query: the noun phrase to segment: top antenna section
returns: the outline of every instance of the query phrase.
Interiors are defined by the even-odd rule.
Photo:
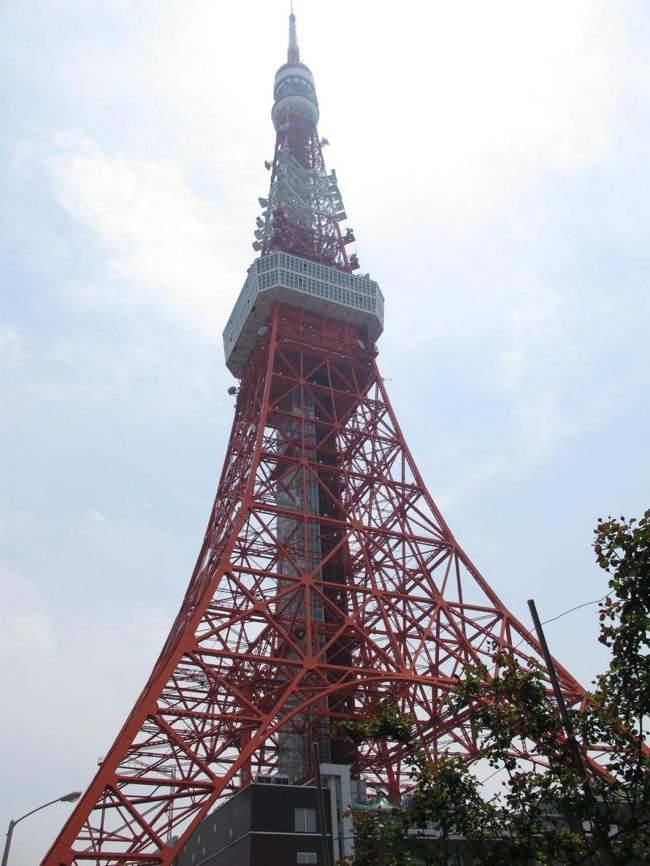
[[[291,10],[289,20],[289,44],[287,56],[288,63],[292,64],[296,64],[300,63],[300,56],[296,31],[296,19],[293,10],[293,4],[291,4]]]

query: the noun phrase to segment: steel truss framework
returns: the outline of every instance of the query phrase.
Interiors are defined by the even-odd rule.
[[[335,172],[326,173],[321,143],[316,126],[307,119],[288,110],[276,139],[269,195],[263,217],[258,219],[258,242],[253,246],[264,254],[278,249],[350,272],[358,268],[356,255],[348,256],[346,247],[356,239],[351,229],[341,232],[340,223],[346,216]]]
[[[478,742],[466,716],[449,715],[444,698],[466,663],[489,663],[495,645],[523,658],[539,657],[537,641],[507,610],[458,545],[424,485],[403,438],[364,334],[356,327],[296,308],[276,305],[266,333],[258,339],[241,386],[223,472],[201,552],[181,609],[150,679],[92,783],[44,861],[45,866],[79,864],[169,864],[191,832],[216,801],[249,782],[255,774],[277,770],[283,741],[309,754],[314,741],[329,751],[329,759],[353,763],[354,772],[381,780],[395,797],[407,782],[398,747],[374,744],[352,754],[336,736],[336,721],[372,711],[385,699],[413,714],[421,741],[433,758],[449,749],[475,756]],[[557,667],[567,703],[579,706],[586,693],[565,669]],[[306,768],[293,764],[294,776]]]

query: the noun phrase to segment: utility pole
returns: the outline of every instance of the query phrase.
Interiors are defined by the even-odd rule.
[[[327,836],[327,828],[325,812],[325,807],[320,767],[320,760],[317,743],[312,743],[315,780],[317,788],[317,804],[321,837],[324,866],[331,866],[330,851]]]
[[[536,608],[534,600],[528,599],[528,604],[553,690],[561,720],[576,772],[582,782],[585,798],[589,807],[589,812],[591,816],[595,814],[598,804],[594,796],[589,777],[587,773],[583,758],[577,743],[555,667]],[[605,866],[616,866],[617,861],[612,852],[609,837],[596,831],[596,835],[602,847],[602,855]],[[592,819],[592,831],[595,824]]]

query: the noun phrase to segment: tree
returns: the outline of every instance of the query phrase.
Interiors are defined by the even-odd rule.
[[[600,641],[612,651],[608,669],[598,677],[591,707],[580,719],[582,735],[588,742],[602,738],[611,745],[611,770],[616,783],[606,793],[615,792],[617,807],[622,816],[614,845],[623,863],[650,863],[650,756],[645,740],[645,731],[650,713],[650,509],[640,519],[600,520],[595,531],[594,549],[600,566],[609,574],[609,592],[600,609]]]
[[[650,756],[643,736],[650,710],[650,510],[639,520],[598,520],[593,547],[599,564],[609,575],[609,593],[600,606],[600,641],[611,649],[610,667],[596,679],[594,691],[581,711],[571,711],[571,720],[586,758],[590,746],[606,747],[609,757],[609,776],[588,772],[588,791],[576,765],[555,707],[548,700],[545,671],[534,659],[523,665],[511,654],[495,648],[492,668],[468,667],[447,701],[451,712],[469,712],[478,737],[482,761],[505,776],[500,793],[488,797],[465,755],[447,754],[431,765],[414,737],[410,718],[385,704],[374,718],[342,723],[340,733],[356,746],[367,740],[386,740],[399,743],[406,749],[414,782],[411,800],[386,812],[355,812],[355,866],[410,866],[415,863],[449,864],[460,836],[476,866],[504,864],[637,864],[650,863]],[[525,766],[512,754],[514,742],[532,742],[547,767]],[[425,842],[413,829],[427,826],[436,830],[437,842]]]

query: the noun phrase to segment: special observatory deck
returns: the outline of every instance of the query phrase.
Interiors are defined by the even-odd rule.
[[[284,252],[276,252],[260,257],[254,261],[223,333],[225,358],[228,369],[238,378],[242,376],[259,330],[264,326],[275,302],[283,302],[326,314],[333,318],[365,326],[371,343],[376,341],[383,330],[384,299],[377,283],[366,275],[356,275]]]

